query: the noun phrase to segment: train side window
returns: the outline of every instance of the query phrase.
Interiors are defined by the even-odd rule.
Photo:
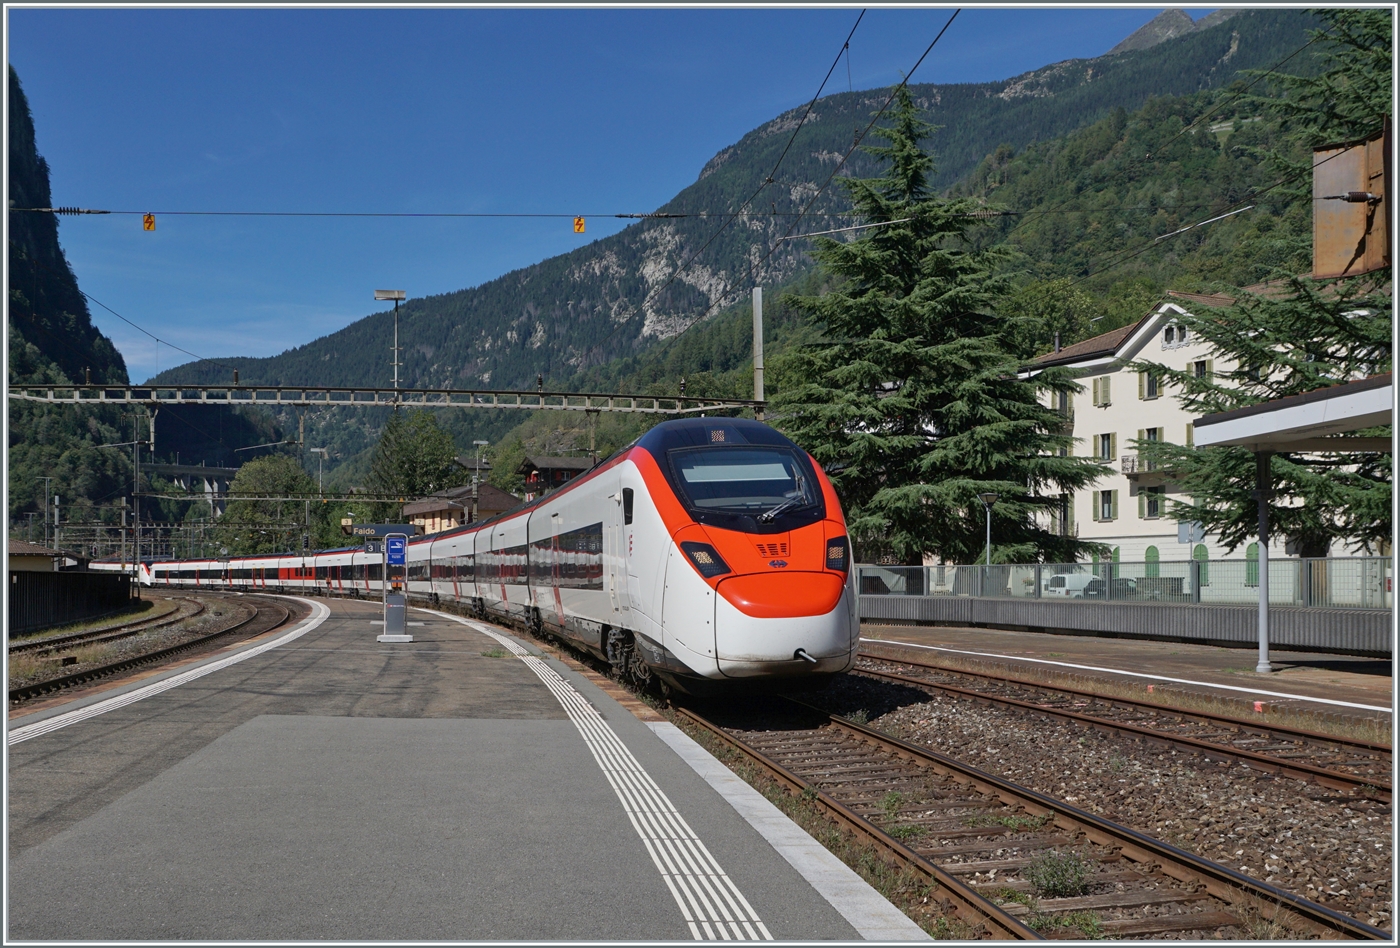
[[[630,488],[623,488],[622,492],[623,502],[624,525],[633,523],[634,501],[634,490]]]

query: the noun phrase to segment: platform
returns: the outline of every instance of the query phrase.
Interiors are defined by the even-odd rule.
[[[1393,701],[1392,662],[1383,659],[1272,649],[1269,656],[1276,671],[1265,675],[1254,671],[1256,651],[1183,643],[976,628],[869,623],[862,625],[863,649],[873,654],[907,654],[910,658],[986,670],[1007,669],[1026,679],[1075,685],[1096,691],[1095,684],[1115,685],[1119,694],[1150,700],[1179,696],[1196,697],[1216,703],[1238,715],[1258,714],[1290,717],[1300,723],[1313,718],[1318,726],[1359,724],[1391,729]]]
[[[378,644],[378,604],[319,600],[307,620],[199,661],[10,719],[8,940],[531,940],[914,940],[927,938],[916,926],[669,723],[643,722],[581,675],[503,630],[414,609],[413,643]]]

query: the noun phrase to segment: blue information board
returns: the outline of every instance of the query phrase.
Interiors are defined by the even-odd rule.
[[[406,565],[406,537],[388,537],[385,541],[385,548],[388,565]]]

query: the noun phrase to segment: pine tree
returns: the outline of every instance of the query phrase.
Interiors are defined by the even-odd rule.
[[[450,434],[440,428],[435,417],[429,410],[421,409],[406,415],[396,410],[391,414],[373,454],[368,487],[374,492],[397,495],[407,500],[417,499],[443,489],[464,485],[468,476],[466,470],[455,463],[456,449]]]
[[[915,566],[929,553],[949,562],[975,562],[984,556],[984,512],[978,493],[997,493],[992,515],[993,560],[1073,560],[1094,546],[1050,531],[1042,525],[1062,494],[1087,486],[1105,470],[1089,458],[1061,456],[1071,443],[1061,415],[1045,405],[1048,395],[1076,390],[1076,383],[1057,370],[1028,377],[1020,372],[1022,340],[1037,337],[1018,320],[998,317],[993,310],[1009,287],[994,271],[996,254],[966,249],[974,201],[940,199],[928,188],[934,160],[920,145],[934,128],[922,120],[906,88],[897,89],[891,125],[873,132],[888,144],[865,149],[888,167],[880,178],[844,180],[858,215],[873,226],[851,242],[819,238],[814,256],[836,285],[825,295],[785,299],[825,327],[827,341],[799,348],[778,365],[782,394],[773,401],[778,423],[831,473],[860,559],[886,555]]]
[[[1235,409],[1391,370],[1393,310],[1390,268],[1354,277],[1318,280],[1278,271],[1273,282],[1263,293],[1240,293],[1237,305],[1182,321],[1209,344],[1217,363],[1230,363],[1236,368],[1205,379],[1147,361],[1134,367],[1157,374],[1179,389],[1182,406],[1198,415]],[[1297,154],[1311,155],[1311,147],[1354,140],[1379,131],[1391,110],[1391,12],[1384,10],[1325,10],[1321,14],[1328,28],[1318,34],[1330,53],[1326,69],[1318,76],[1280,76],[1284,98],[1261,101],[1288,127],[1294,149],[1279,149],[1274,162],[1290,176],[1297,201],[1311,201],[1311,180],[1307,161],[1297,162]],[[1286,537],[1302,556],[1325,556],[1334,540],[1379,553],[1391,537],[1391,454],[1321,455],[1285,451],[1270,459],[1274,493],[1269,515],[1273,531]],[[1165,468],[1191,501],[1173,503],[1167,513],[1177,521],[1201,523],[1232,551],[1258,534],[1254,454],[1241,447],[1193,448],[1159,442],[1135,442],[1139,451]],[[1390,437],[1388,426],[1354,434]],[[1305,245],[1293,257],[1307,259]]]

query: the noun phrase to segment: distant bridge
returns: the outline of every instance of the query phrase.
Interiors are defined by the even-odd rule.
[[[58,405],[199,405],[278,407],[389,407],[557,410],[588,412],[611,412],[668,415],[689,415],[750,409],[761,419],[765,403],[758,400],[676,396],[649,396],[616,394],[438,389],[350,388],[305,386],[90,385],[28,384],[9,387],[8,398]]]

